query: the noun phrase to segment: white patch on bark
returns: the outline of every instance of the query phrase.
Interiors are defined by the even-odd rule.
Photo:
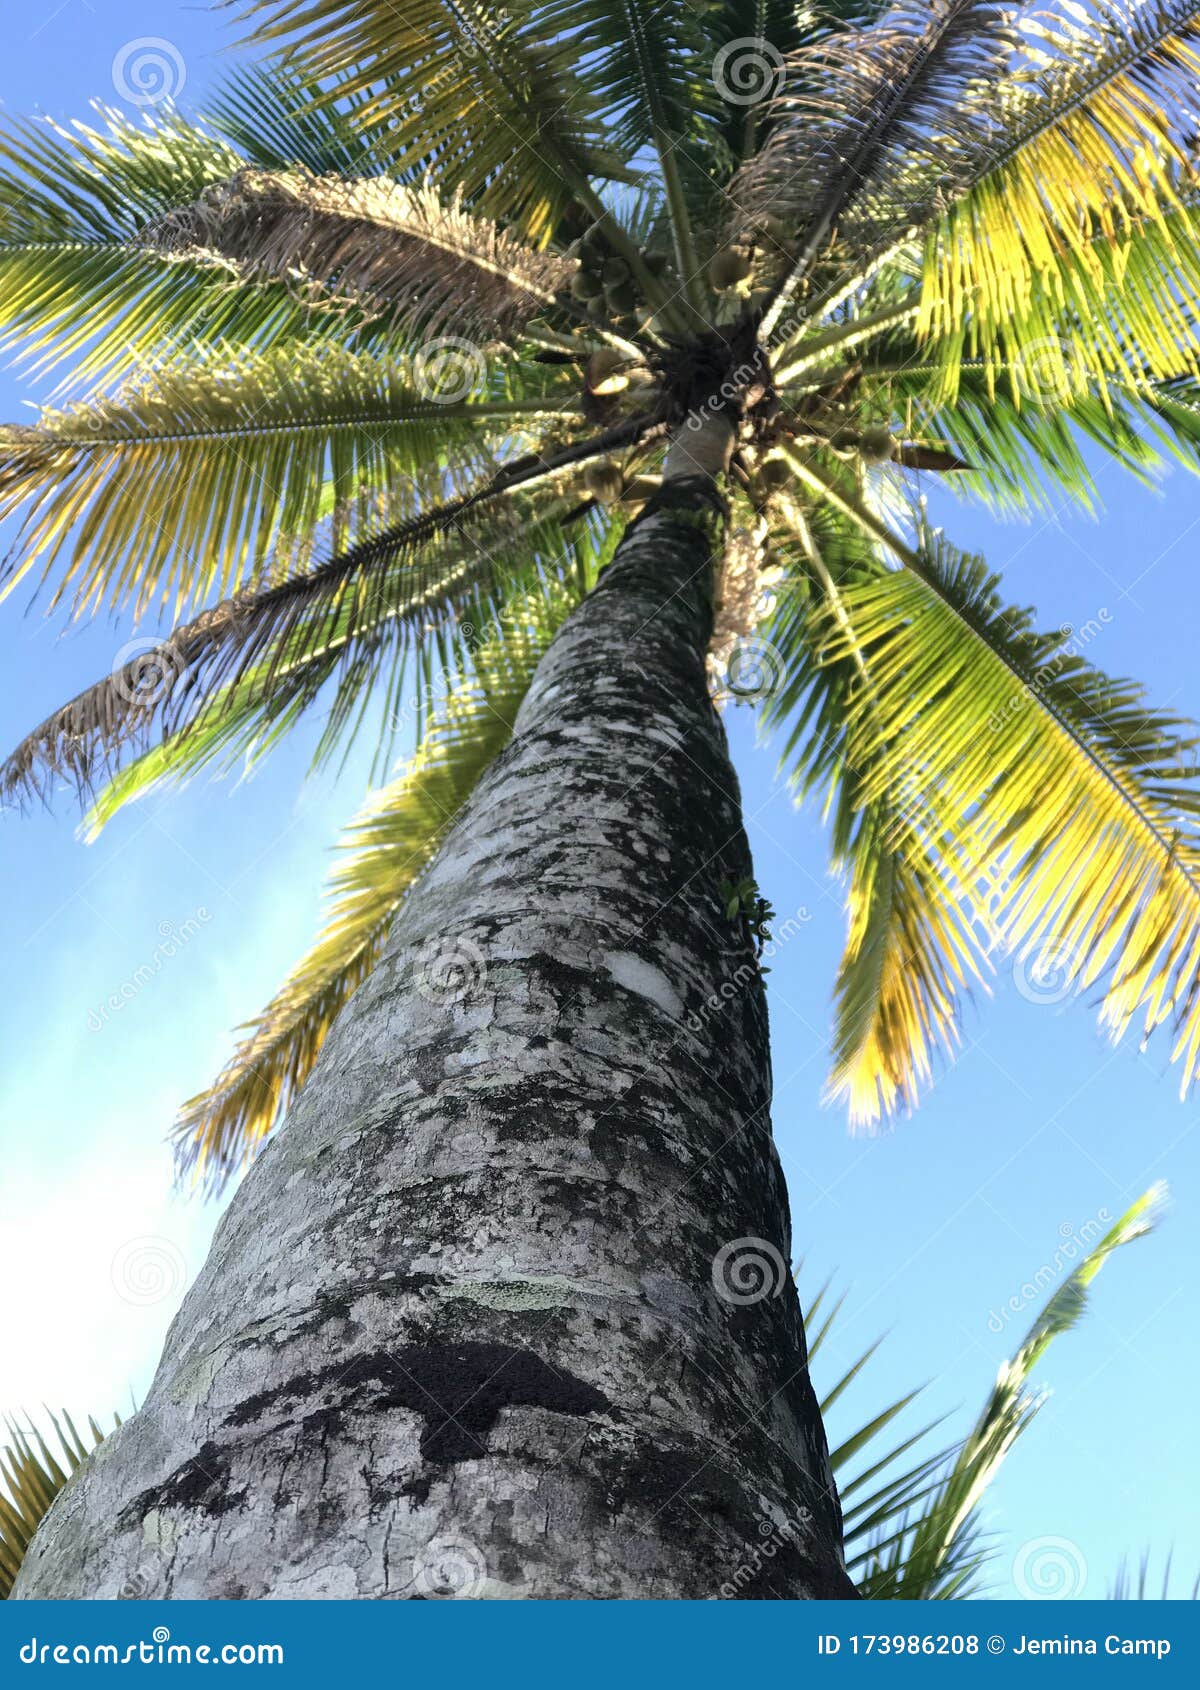
[[[654,1003],[673,1021],[683,1020],[684,1004],[667,977],[661,970],[631,952],[620,952],[605,956],[604,965],[618,985]]]

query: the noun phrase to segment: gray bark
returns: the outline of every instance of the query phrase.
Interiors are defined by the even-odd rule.
[[[51,1510],[27,1556],[16,1597],[829,1597],[855,1594],[840,1562],[840,1520],[792,1282],[786,1191],[771,1136],[767,1011],[749,932],[723,917],[717,885],[751,871],[736,782],[704,679],[716,519],[710,480],[678,480],[675,472],[542,662],[508,748],[491,768],[403,911],[381,965],[340,1018],[296,1107],[246,1179],[174,1324],[145,1406],[101,1447]]]

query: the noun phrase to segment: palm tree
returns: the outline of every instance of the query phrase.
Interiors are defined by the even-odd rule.
[[[838,1505],[790,1279],[787,1199],[772,1142],[763,959],[770,928],[711,691],[761,700],[794,781],[830,806],[834,865],[848,876],[849,940],[836,984],[832,1092],[864,1123],[911,1104],[954,1039],[960,1002],[998,944],[1097,988],[1112,1033],[1171,1024],[1185,1087],[1200,1053],[1200,858],[1191,731],[1004,602],[996,579],[930,527],[913,478],[931,476],[1002,506],[1090,490],[1081,441],[1139,472],[1200,453],[1200,204],[1193,160],[1200,7],[1167,0],[1012,10],[981,0],[663,8],[610,0],[484,8],[469,0],[281,0],[242,7],[276,61],[236,78],[202,119],[6,127],[0,225],[6,332],[42,365],[69,362],[77,397],[0,436],[0,512],[22,517],[10,582],[38,569],[56,605],[169,616],[173,625],[31,733],[0,773],[6,795],[79,787],[96,828],[145,790],[261,757],[310,709],[325,711],[320,760],[377,726],[381,772],[410,723],[406,686],[430,690],[415,758],[373,793],[352,831],[325,932],[179,1127],[183,1163],[217,1183],[263,1144],[174,1327],[150,1396],[67,1488],[29,1552],[18,1595],[424,1595],[453,1563],[492,1596],[710,1596],[765,1525],[788,1542],[749,1595],[848,1595]]]

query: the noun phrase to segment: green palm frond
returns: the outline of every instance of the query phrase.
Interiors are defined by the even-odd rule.
[[[786,88],[778,98],[784,113],[757,154],[743,166],[730,186],[735,231],[750,235],[765,219],[777,219],[789,231],[796,249],[781,267],[776,253],[768,251],[768,272],[774,270],[770,327],[828,245],[835,226],[842,265],[856,263],[895,235],[898,205],[909,206],[915,198],[914,160],[923,154],[927,168],[944,171],[950,158],[973,139],[977,118],[967,92],[995,75],[1011,55],[1014,42],[1008,10],[991,0],[902,0],[864,28],[835,30],[813,39],[790,56]]]
[[[526,247],[483,218],[466,213],[458,201],[446,203],[429,187],[411,188],[385,178],[346,179],[248,168],[206,190],[196,203],[169,211],[142,231],[141,241],[158,251],[200,262],[210,259],[248,281],[292,280],[295,287],[310,290],[313,302],[356,306],[369,314],[385,314],[411,337],[452,333],[466,339],[516,334],[570,283],[577,261]]]
[[[959,456],[969,467],[952,478],[952,492],[982,501],[1001,515],[1024,516],[1033,511],[1058,509],[1063,494],[1087,511],[1097,510],[1099,499],[1086,448],[1095,447],[1124,471],[1151,485],[1167,463],[1177,462],[1194,471],[1200,464],[1200,410],[1193,407],[1194,383],[1148,383],[1133,391],[1108,380],[1103,393],[1093,384],[1064,403],[1053,395],[1055,356],[1045,394],[1030,386],[1037,368],[1027,359],[1016,375],[1024,394],[1015,400],[1008,383],[1008,366],[988,368],[980,360],[957,366],[954,400],[938,390],[940,368],[915,359],[887,376],[887,385],[902,433]]]
[[[214,1086],[186,1103],[175,1131],[180,1163],[215,1188],[253,1154],[283,1113],[311,1070],[335,1017],[375,965],[405,896],[475,787],[483,771],[510,738],[516,713],[550,639],[593,581],[599,558],[581,541],[575,568],[507,601],[488,637],[465,658],[412,760],[393,782],[372,795],[351,825],[342,848],[348,854],[331,879],[329,922],[312,950],[296,966],[271,1004],[249,1027],[248,1035]]]
[[[705,297],[690,200],[697,191],[710,200],[714,189],[712,133],[722,105],[711,73],[714,51],[709,20],[701,10],[685,7],[647,7],[636,0],[553,0],[538,10],[547,31],[577,44],[582,60],[579,76],[618,154],[631,159],[652,148],[656,157],[676,270],[684,294],[698,312],[703,313]],[[718,166],[716,179],[727,173]]]
[[[374,128],[370,96],[349,94],[335,101],[287,62],[255,62],[235,68],[205,105],[206,125],[232,145],[242,160],[267,172],[297,168],[314,177],[365,178],[393,170],[385,134]]]
[[[556,36],[536,8],[503,12],[469,0],[414,0],[400,13],[386,0],[280,0],[280,4],[225,0],[255,25],[254,38],[286,53],[315,79],[335,78],[336,97],[372,91],[376,126],[387,131],[394,174],[433,166],[445,191],[459,190],[488,216],[513,220],[534,243],[542,244],[574,200],[603,209],[589,182],[593,176],[628,178],[628,171],[608,141],[576,72],[579,44]]]
[[[421,391],[411,370],[373,355],[309,346],[258,353],[228,349],[223,357],[173,361],[110,397],[101,395],[43,415],[37,425],[0,429],[0,516],[22,515],[16,551],[7,568],[7,591],[40,561],[45,580],[66,550],[68,558],[54,589],[54,603],[70,589],[77,615],[90,605],[131,606],[138,615],[157,605],[176,613],[209,595],[255,579],[285,537],[303,535],[319,522],[325,483],[346,511],[369,510],[371,497],[423,474],[444,475],[455,458],[479,461],[481,422],[502,431],[532,417],[556,415],[556,400],[441,403]]]
[[[82,796],[112,767],[126,747],[148,744],[157,728],[163,740],[114,778],[98,804],[91,832],[126,802],[168,778],[184,779],[219,757],[228,766],[294,724],[336,673],[340,685],[330,708],[340,722],[361,692],[384,674],[384,658],[391,655],[401,676],[405,659],[429,632],[462,610],[505,573],[504,547],[518,541],[522,563],[527,559],[530,535],[509,523],[507,533],[462,531],[428,539],[418,552],[398,547],[389,568],[319,596],[309,591],[310,574],[260,593],[237,596],[176,627],[163,641],[133,641],[131,656],[57,710],[21,741],[0,768],[0,789],[7,795],[44,792],[48,778],[65,777]]]
[[[1166,1197],[1166,1187],[1160,1183],[1146,1191],[1086,1253],[1045,1304],[1012,1357],[1001,1366],[997,1380],[975,1424],[935,1486],[920,1502],[908,1500],[872,1528],[869,1542],[848,1555],[848,1565],[867,1599],[944,1600],[977,1594],[991,1555],[978,1518],[981,1502],[1015,1440],[1030,1426],[1045,1398],[1030,1389],[1030,1377],[1055,1338],[1076,1328],[1086,1311],[1088,1288],[1113,1251],[1148,1234],[1155,1226]]]
[[[369,523],[367,535],[314,568],[303,567],[274,586],[226,599],[156,642],[134,642],[132,655],[33,729],[0,766],[0,793],[43,792],[46,774],[65,775],[83,795],[126,743],[148,740],[157,722],[165,734],[187,734],[207,715],[199,745],[227,749],[231,737],[269,724],[272,738],[295,721],[335,670],[342,672],[320,753],[324,755],[342,734],[353,704],[381,674],[379,658],[390,653],[403,661],[406,641],[417,629],[436,627],[480,592],[496,590],[513,522],[524,520],[522,554],[526,564],[537,565],[549,523],[552,549],[560,520],[579,518],[595,503],[590,494],[570,511],[554,498],[553,489],[580,465],[614,447],[633,445],[661,426],[649,414],[628,418],[607,430],[548,456],[536,451],[513,458],[455,497],[432,502],[397,523]],[[533,514],[522,503],[499,509],[534,488],[552,489],[552,503]],[[328,488],[309,489],[323,504]]]
[[[64,1409],[60,1416],[49,1415],[60,1453],[57,1457],[39,1428],[31,1422],[26,1428],[9,1419],[4,1422],[8,1441],[0,1451],[0,1600],[8,1598],[32,1537],[57,1494],[105,1436],[94,1419],[89,1418],[90,1448],[78,1432],[69,1414]]]
[[[61,710],[15,751],[0,773],[0,792],[37,786],[38,769],[64,774],[86,791],[125,745],[145,739],[157,719],[162,739],[113,775],[97,796],[84,821],[85,836],[92,840],[122,808],[164,785],[181,786],[207,768],[224,774],[242,765],[249,774],[309,708],[322,706],[325,723],[313,758],[316,769],[350,749],[372,697],[380,701],[375,769],[390,763],[397,733],[411,721],[403,700],[412,670],[420,677],[410,715],[421,733],[432,667],[447,639],[494,623],[503,604],[560,573],[572,551],[566,532],[553,515],[515,502],[473,513],[412,549],[400,548],[366,580],[355,579],[322,600],[285,587],[229,609],[228,620],[205,613],[193,630],[176,630],[156,663],[152,660],[143,697],[137,683],[137,660]]]

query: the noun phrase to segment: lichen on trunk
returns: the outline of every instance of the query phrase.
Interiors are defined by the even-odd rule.
[[[752,873],[735,778],[705,680],[714,552],[723,522],[714,485],[713,422],[699,452],[674,453],[663,485],[542,662],[513,734],[406,904],[381,963],[339,1020],[299,1101],[238,1192],[172,1330],[147,1402],[96,1454],[46,1517],[15,1589],[18,1597],[823,1597],[855,1594],[840,1562],[839,1515],[791,1277],[786,1193],[771,1134],[767,1010],[749,934],[724,916],[718,885]],[[737,1249],[756,1255],[766,1283],[741,1275]]]

